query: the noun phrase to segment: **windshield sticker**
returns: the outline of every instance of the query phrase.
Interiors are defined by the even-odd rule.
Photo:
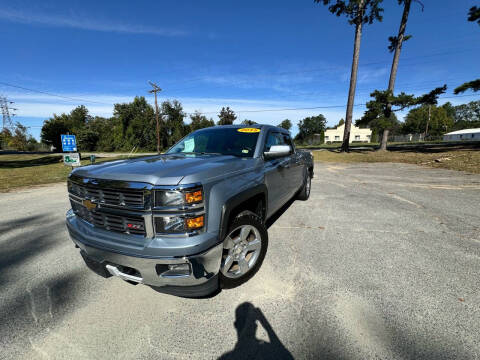
[[[183,152],[194,152],[195,143],[194,138],[190,138],[192,139],[186,139],[184,142],[184,148]]]
[[[236,131],[244,133],[256,133],[260,132],[260,129],[256,128],[240,128]]]

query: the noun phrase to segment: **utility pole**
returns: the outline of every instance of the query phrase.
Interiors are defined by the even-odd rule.
[[[149,93],[153,93],[155,97],[155,105],[156,125],[157,147],[157,153],[160,153],[160,142],[159,123],[159,113],[157,99],[157,92],[159,92],[163,90],[156,84],[150,81],[149,80],[149,84],[152,86],[152,90],[149,90]]]
[[[425,137],[427,137],[428,133],[429,124],[431,117],[431,104],[429,104],[428,107],[428,117],[426,125],[425,133]]]

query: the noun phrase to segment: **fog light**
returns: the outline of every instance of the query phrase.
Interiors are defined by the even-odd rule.
[[[161,275],[163,276],[186,276],[190,275],[190,266],[187,262],[183,264],[169,264],[168,266],[169,270],[166,272]]]

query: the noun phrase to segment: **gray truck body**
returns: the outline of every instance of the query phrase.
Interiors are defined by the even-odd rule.
[[[294,196],[304,184],[306,172],[313,175],[313,159],[309,152],[296,150],[292,144],[292,152],[285,156],[269,159],[264,159],[264,149],[267,136],[273,131],[290,136],[286,130],[268,125],[256,125],[260,130],[253,157],[241,158],[229,155],[201,154],[166,154],[112,162],[101,165],[86,166],[74,170],[69,177],[69,196],[73,208],[67,212],[67,228],[72,239],[79,248],[88,266],[102,276],[116,275],[132,283],[142,283],[181,295],[203,295],[215,290],[218,286],[217,275],[221,264],[222,241],[231,218],[244,208],[258,213],[264,221],[269,218]],[[202,231],[182,234],[158,234],[155,230],[155,216],[204,214],[205,225]],[[153,198],[155,190],[199,188],[203,189],[203,201],[199,204],[180,207],[155,207]],[[169,270],[174,265],[183,265],[190,269],[188,273],[182,274]],[[122,228],[129,221],[138,229]],[[122,198],[121,205],[108,200]]]

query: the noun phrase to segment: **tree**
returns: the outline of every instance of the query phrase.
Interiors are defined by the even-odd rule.
[[[366,103],[367,109],[361,119],[356,121],[357,126],[369,126],[375,134],[385,133],[385,130],[390,129],[395,129],[399,127],[399,123],[394,112],[399,111],[416,104],[416,98],[412,95],[406,94],[403,92],[395,96],[388,90],[382,91],[376,90],[369,95],[374,99]],[[382,143],[386,146],[386,140]]]
[[[247,119],[245,119],[240,123],[243,125],[253,125],[258,124],[255,121]]]
[[[218,120],[217,125],[231,125],[236,119],[237,118],[234,112],[228,107],[222,107],[222,108],[218,116],[219,118],[219,122]]]
[[[288,119],[283,120],[278,126],[277,124],[277,126],[287,130],[290,130],[292,126],[292,124],[290,120]]]
[[[161,107],[161,112],[163,120],[161,126],[161,135],[164,149],[170,147],[183,137],[189,132],[189,128],[184,122],[185,113],[183,112],[183,108],[181,103],[177,100],[167,101],[162,102]]]
[[[146,101],[145,97],[134,97],[133,102],[114,105],[114,109],[113,146],[115,150],[131,151],[134,148],[143,149],[153,151],[156,149],[156,137],[154,119],[154,111],[152,106]]]
[[[343,119],[344,118],[340,119],[338,125],[337,123],[337,127],[342,125],[345,124],[345,120]]]
[[[429,123],[429,135],[431,136],[438,137],[452,129],[454,124],[454,117],[449,116],[447,107],[440,106],[442,107],[427,105],[424,105],[410,110],[405,119],[405,121],[402,127],[402,132],[405,134],[414,134],[423,133],[428,123]],[[428,118],[430,113],[430,119]]]
[[[0,133],[0,149],[6,149],[11,139],[12,135],[11,131],[7,128],[3,128],[3,129]]]
[[[88,110],[84,105],[80,105],[71,111],[68,118],[69,123],[68,125],[70,130],[73,134],[77,134],[87,123],[91,118],[91,117]]]
[[[454,107],[454,116],[455,122],[452,130],[459,130],[469,128],[475,128],[480,127],[480,100],[474,101],[464,104],[458,105]]]
[[[28,151],[33,151],[37,150],[38,142],[33,136],[29,135],[27,140],[27,144],[26,149]]]
[[[454,94],[456,95],[460,93],[462,93],[470,89],[476,92],[480,90],[480,79],[477,79],[472,81],[466,82],[463,84],[454,89]]]
[[[396,36],[392,36],[388,37],[389,45],[388,44],[388,49],[390,53],[394,52],[397,47],[399,43],[399,38]],[[404,42],[412,38],[412,35],[404,35],[402,42]]]
[[[399,60],[403,42],[408,40],[413,36],[409,35],[405,35],[409,12],[412,0],[398,0],[399,5],[403,5],[404,7],[399,28],[398,35],[389,37],[390,46],[388,46],[388,50],[394,53],[389,80],[387,91],[388,90],[393,96],[394,92],[395,82],[398,69]],[[384,151],[387,149],[387,144],[390,128],[388,127],[383,128],[381,142],[379,150]],[[391,108],[390,104],[387,104],[383,118],[392,120],[389,123],[395,123],[391,117]],[[388,125],[387,121],[384,125]],[[422,6],[422,12],[423,10],[423,4]]]
[[[57,152],[62,152],[61,135],[64,134],[68,134],[70,131],[68,115],[65,114],[59,115],[54,114],[53,117],[44,121],[41,131],[41,141],[46,144],[54,147]]]
[[[474,6],[471,8],[470,9],[468,15],[469,15],[467,19],[471,22],[475,22],[476,21],[480,26],[480,7]]]
[[[70,134],[79,135],[87,124],[92,118],[89,114],[88,110],[85,106],[81,105],[72,110],[68,115],[64,113],[58,116],[55,113],[52,118],[44,121],[41,132],[41,140],[46,144],[55,147],[56,151],[60,152],[62,151],[61,140],[60,136],[63,134]]]
[[[114,133],[113,129],[117,127],[118,123],[114,117],[110,118],[105,118],[97,116],[87,123],[87,128],[98,135],[98,139],[95,145],[95,151],[114,151]]]
[[[337,0],[330,6],[331,0],[313,0],[317,3],[322,3],[325,5],[329,5],[328,10],[337,16],[344,15],[347,17],[350,25],[355,25],[355,35],[353,56],[351,70],[350,84],[346,111],[344,137],[342,145],[342,151],[349,151],[349,142],[351,127],[357,76],[361,41],[362,30],[363,24],[371,24],[376,20],[381,22],[383,18],[381,14],[384,10],[378,6],[384,0]]]
[[[427,105],[428,107],[428,120],[426,124],[425,131],[425,136],[429,135],[428,129],[430,121],[431,115],[431,106],[436,105],[437,105],[439,95],[440,95],[446,92],[447,87],[446,83],[443,87],[439,87],[434,89],[428,93],[421,96],[416,100],[416,103],[422,105]]]
[[[314,135],[318,135],[322,136],[324,134],[326,123],[326,119],[323,114],[318,114],[320,115],[305,118],[298,123],[299,132],[295,138],[296,142],[303,142],[309,139],[312,139]]]
[[[100,138],[100,134],[92,129],[91,127],[87,125],[86,127],[79,131],[77,136],[78,148],[82,151],[92,151],[96,150],[97,146],[97,144]]]
[[[9,147],[19,151],[23,151],[27,150],[28,141],[27,136],[27,128],[21,124],[17,122],[15,128],[13,135],[10,139],[9,144],[8,142]]]
[[[466,82],[454,89],[454,94],[458,95],[457,94],[465,92],[465,91],[470,89],[475,92],[479,91],[480,89],[480,78],[475,80],[474,80],[467,82]],[[474,6],[469,10],[467,21],[474,22],[476,21],[480,26],[480,7]]]
[[[196,111],[195,113],[190,115],[191,122],[190,125],[190,131],[194,131],[200,129],[214,126],[215,124],[213,120],[214,119],[206,119],[208,118],[200,113],[200,112]]]

